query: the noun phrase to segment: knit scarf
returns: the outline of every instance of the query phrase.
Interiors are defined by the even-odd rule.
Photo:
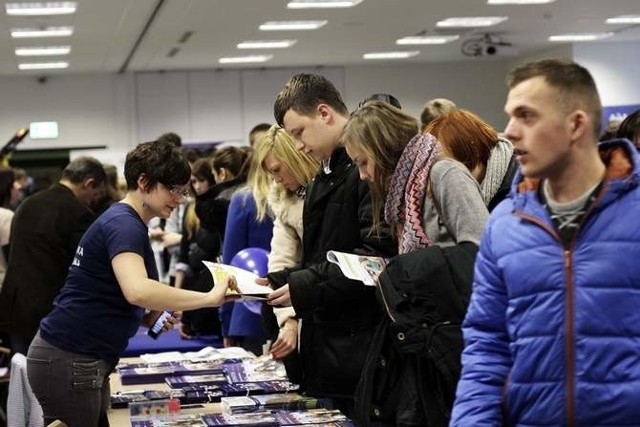
[[[514,150],[512,143],[506,139],[500,138],[498,142],[492,149],[487,165],[484,178],[480,186],[481,192],[485,205],[488,205],[500,188],[508,169]]]
[[[422,207],[427,193],[430,170],[440,153],[440,147],[435,137],[429,134],[416,134],[404,149],[391,178],[388,193],[385,204],[384,216],[386,221],[395,230],[399,245],[399,253],[405,253],[428,246],[430,242],[423,228],[423,222]]]

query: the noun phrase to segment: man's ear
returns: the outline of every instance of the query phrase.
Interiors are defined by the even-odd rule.
[[[577,110],[570,114],[569,118],[570,122],[570,128],[571,140],[575,141],[582,138],[586,133],[591,131],[592,124],[588,114],[582,110]]]
[[[333,118],[333,112],[332,108],[328,105],[324,103],[321,103],[317,105],[316,110],[317,114],[323,122],[328,123],[330,123]]]
[[[83,182],[83,187],[89,189],[94,189],[98,186],[95,179],[92,177],[87,177],[89,178],[85,178]]]

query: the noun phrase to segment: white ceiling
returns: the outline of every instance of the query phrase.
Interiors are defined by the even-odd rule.
[[[9,75],[101,72],[174,70],[251,67],[276,67],[369,64],[384,62],[361,59],[364,53],[394,50],[421,50],[420,54],[412,58],[383,63],[426,63],[501,59],[497,57],[474,58],[462,55],[461,48],[466,40],[477,38],[487,32],[497,33],[504,41],[512,43],[523,55],[557,45],[546,41],[553,34],[616,31],[606,42],[640,41],[640,26],[612,26],[604,22],[606,18],[626,14],[640,14],[640,0],[559,0],[547,5],[507,6],[490,6],[483,0],[366,0],[351,9],[323,10],[294,10],[285,8],[288,0],[79,0],[76,15],[29,18],[6,16],[3,1],[0,15],[0,75]],[[436,27],[436,21],[453,16],[496,16],[509,16],[508,21],[488,29],[445,31],[462,35],[459,40],[445,45],[431,46],[396,46],[394,40],[426,31],[428,35],[441,33]],[[70,68],[60,71],[19,71],[14,49],[18,47],[71,44]],[[75,33],[67,38],[31,39],[10,39],[10,28],[38,26],[75,25]],[[267,32],[259,31],[257,26],[268,20],[289,20],[328,19],[328,25],[316,31]],[[292,48],[270,50],[238,50],[235,45],[243,40],[292,39],[299,40]],[[257,65],[220,65],[218,57],[266,53],[275,55],[271,61]],[[186,43],[180,43],[179,39],[188,31],[194,32]],[[148,23],[148,29],[136,49],[136,43]],[[174,57],[166,56],[174,48],[180,49]]]

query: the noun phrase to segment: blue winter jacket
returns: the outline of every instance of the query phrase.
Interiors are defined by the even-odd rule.
[[[462,357],[463,367],[450,426],[640,426],[640,219],[640,156],[627,140],[616,140],[600,144],[600,151],[607,168],[607,178],[571,244],[566,249],[560,241],[547,211],[541,204],[536,190],[515,191],[522,178],[516,175],[511,196],[494,210],[486,227],[476,262],[472,297],[464,325],[465,348]]]

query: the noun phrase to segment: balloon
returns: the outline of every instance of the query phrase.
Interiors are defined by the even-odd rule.
[[[251,248],[246,248],[238,252],[231,260],[230,265],[252,272],[260,277],[264,277],[268,272],[268,258],[269,252],[264,249],[256,247],[249,247]]]

